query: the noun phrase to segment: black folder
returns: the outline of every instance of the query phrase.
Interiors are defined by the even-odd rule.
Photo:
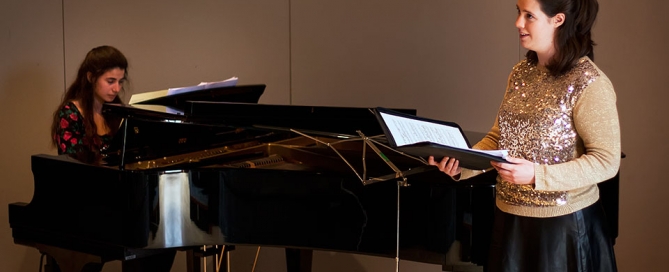
[[[379,107],[375,109],[377,121],[378,120],[391,147],[399,151],[412,155],[425,158],[433,156],[437,161],[444,157],[449,157],[459,159],[459,166],[467,169],[478,170],[488,169],[492,167],[490,161],[508,162],[504,157],[480,152],[472,149],[463,131],[459,125],[455,123],[419,117],[394,111],[389,109]],[[442,126],[446,126],[457,129],[461,135],[455,135],[462,138],[468,148],[450,146],[429,141],[423,141],[409,144],[397,145],[398,140],[394,137],[401,137],[401,135],[395,135],[392,133],[414,133],[414,131],[398,131],[398,128],[390,129],[387,118],[392,116],[403,118],[402,120],[410,122],[417,121],[417,123],[425,122]]]

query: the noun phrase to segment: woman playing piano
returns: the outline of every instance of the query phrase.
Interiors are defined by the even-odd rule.
[[[597,0],[517,0],[518,15],[515,25],[519,31],[520,44],[528,50],[526,58],[514,66],[509,77],[502,102],[492,129],[474,148],[481,149],[509,149],[509,163],[490,162],[498,174],[496,190],[496,207],[488,271],[580,271],[617,271],[614,252],[601,205],[597,184],[616,175],[620,162],[620,132],[615,93],[609,78],[593,63],[593,44],[590,33],[598,11]],[[482,172],[459,168],[457,160],[447,157],[437,161],[431,156],[428,162],[456,179],[466,179]]]
[[[101,114],[102,105],[107,102],[122,103],[118,95],[122,90],[127,77],[128,62],[123,54],[115,48],[110,46],[100,46],[89,51],[79,68],[76,79],[69,87],[64,95],[63,99],[54,114],[51,130],[52,142],[57,149],[59,154],[84,154],[94,158],[99,154],[100,150],[108,145],[114,132],[118,128],[120,120],[115,118],[106,117]]]
[[[111,46],[99,46],[89,51],[78,70],[76,79],[69,87],[64,95],[63,99],[55,112],[51,129],[52,143],[58,150],[58,154],[71,154],[87,162],[93,162],[99,160],[100,150],[108,146],[120,123],[119,119],[102,115],[101,111],[103,103],[123,103],[118,95],[123,90],[127,79],[128,63],[124,55],[117,49]],[[123,271],[170,271],[176,251],[172,250],[167,250],[152,256],[123,262]]]

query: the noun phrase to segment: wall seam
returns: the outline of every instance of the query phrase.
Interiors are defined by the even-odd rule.
[[[289,105],[293,105],[292,81],[292,27],[292,16],[291,12],[292,8],[292,4],[291,0],[288,0],[288,26],[289,48],[288,52],[289,58],[288,64],[289,72]]]
[[[65,4],[65,0],[61,0],[61,13],[62,33],[62,47],[63,53],[62,51],[63,59],[63,92],[66,92],[67,86],[66,69],[65,42],[65,10],[64,6]]]

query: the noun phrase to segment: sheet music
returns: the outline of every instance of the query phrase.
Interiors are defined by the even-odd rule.
[[[232,77],[222,81],[212,82],[202,82],[197,85],[191,86],[174,88],[170,88],[165,90],[161,90],[136,94],[132,94],[129,104],[138,104],[145,101],[161,97],[202,90],[215,88],[228,87],[236,86],[238,79],[237,77]]]
[[[227,87],[236,86],[238,79],[237,77],[232,77],[223,81],[211,82],[202,82],[197,85],[184,87],[173,88],[169,88],[166,95],[171,95],[201,90],[214,88]]]
[[[488,154],[499,157],[505,158],[508,154],[508,150],[480,150],[470,149],[464,136],[458,128],[440,124],[407,118],[381,112],[380,114],[393,137],[397,146],[399,147],[421,142],[429,142],[473,151],[475,152]]]
[[[397,145],[400,146],[422,142],[429,142],[461,148],[467,149],[469,148],[464,137],[458,128],[417,120],[402,117],[384,113],[380,113],[392,135]]]

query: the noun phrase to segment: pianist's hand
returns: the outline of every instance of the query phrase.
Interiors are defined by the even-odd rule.
[[[445,173],[452,177],[454,177],[460,174],[461,173],[461,169],[459,166],[459,161],[453,158],[445,157],[440,161],[436,162],[433,156],[429,156],[428,160],[428,164],[431,165],[437,166],[440,171]]]
[[[491,161],[492,166],[496,169],[500,177],[504,180],[511,183],[524,185],[531,184],[535,184],[535,176],[534,163],[524,159],[508,157],[507,160],[512,163],[506,163]]]

